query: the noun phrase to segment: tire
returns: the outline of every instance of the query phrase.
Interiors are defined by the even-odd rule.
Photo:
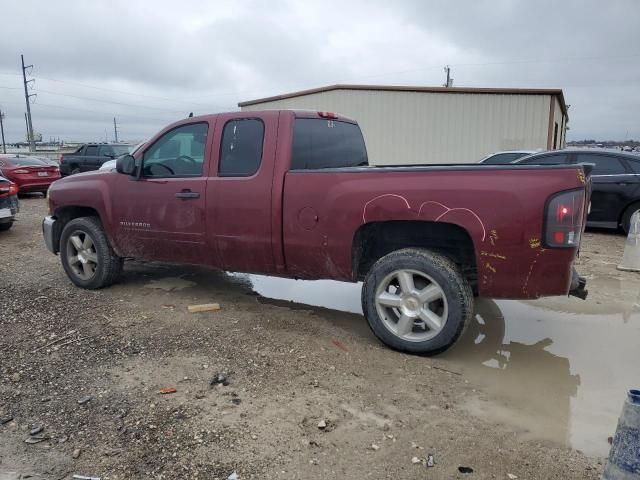
[[[43,198],[45,198],[46,199],[48,195],[48,190],[41,192],[43,196]]]
[[[624,232],[628,234],[630,227],[631,217],[636,211],[640,211],[640,202],[637,202],[627,207],[622,217],[622,222],[621,222]]]
[[[99,289],[113,284],[122,271],[123,259],[117,256],[113,250],[105,234],[100,221],[97,217],[79,217],[68,222],[63,229],[60,240],[60,256],[62,265],[69,278],[76,286],[87,289]]]
[[[441,255],[420,249],[404,249],[390,253],[376,262],[366,276],[362,291],[362,308],[369,325],[375,335],[385,344],[393,349],[409,353],[433,355],[443,352],[455,343],[471,319],[473,312],[473,291],[454,262]]]
[[[77,165],[73,165],[71,166],[70,175],[72,175],[76,174],[81,173],[81,172],[80,168]]]
[[[9,222],[3,223],[0,224],[0,231],[7,231],[12,227],[13,223],[13,221]]]

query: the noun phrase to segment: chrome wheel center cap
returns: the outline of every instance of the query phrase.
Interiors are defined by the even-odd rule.
[[[84,264],[87,263],[87,260],[84,254],[84,252],[78,254],[78,258],[80,261],[80,262]]]
[[[411,316],[418,316],[420,308],[420,303],[417,298],[411,296],[407,296],[403,301],[403,309],[405,314]]]

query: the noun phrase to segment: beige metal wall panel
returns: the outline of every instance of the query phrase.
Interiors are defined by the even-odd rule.
[[[246,106],[241,110],[287,109],[304,109],[336,112],[357,120],[363,131],[371,164],[397,164],[472,163],[495,151],[515,149],[546,149],[551,99],[549,95],[520,95],[498,94],[334,90]]]

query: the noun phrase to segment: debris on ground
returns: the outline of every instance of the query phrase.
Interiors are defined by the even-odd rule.
[[[168,388],[164,388],[159,391],[160,394],[170,394],[178,392],[176,391],[178,390],[174,387],[166,387]]]
[[[238,474],[234,471],[227,477],[227,480],[239,480],[239,478]]]
[[[211,388],[219,384],[221,384],[224,386],[228,386],[229,382],[227,374],[223,372],[214,375],[214,376],[210,381],[209,383]]]
[[[71,477],[74,479],[79,480],[101,480],[101,477],[97,477],[87,476],[75,474]]]
[[[320,420],[317,426],[320,429],[325,429],[327,426],[327,424],[325,420]]]
[[[333,341],[332,341],[335,346],[341,350],[348,353],[348,350],[344,347],[340,341],[334,339]]]
[[[80,457],[81,453],[81,449],[78,448],[73,451],[72,456],[73,459],[78,459]]]
[[[78,404],[81,405],[83,405],[87,403],[92,400],[93,397],[90,395],[88,395],[78,400]]]
[[[510,480],[514,480],[518,479],[518,476],[510,473],[507,474],[507,475]]]
[[[474,472],[473,468],[464,466],[459,466],[458,469],[459,472],[463,474],[471,474]]]
[[[217,303],[213,303],[209,304],[189,305],[188,308],[189,313],[196,313],[212,311],[217,311],[221,308],[219,304]]]
[[[40,443],[49,439],[49,437],[42,435],[34,435],[36,436],[31,436],[27,438],[24,442],[28,444],[35,444]]]
[[[375,451],[379,450],[380,447],[379,446],[375,444],[371,444],[370,448]]]
[[[411,462],[414,464],[418,464],[422,463],[422,460],[419,458],[415,456],[411,459]]]
[[[240,404],[242,400],[239,398],[232,398],[231,402],[235,405],[240,405]]]
[[[434,467],[435,463],[434,458],[432,454],[428,454],[427,459],[426,466],[429,467]]]
[[[33,436],[38,434],[43,431],[44,427],[40,426],[35,426],[29,431],[29,435]]]
[[[14,419],[13,416],[6,416],[0,418],[0,425],[4,425],[10,422]]]

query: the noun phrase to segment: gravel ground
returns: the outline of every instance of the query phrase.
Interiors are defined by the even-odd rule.
[[[45,251],[39,225],[46,212],[46,201],[36,196],[23,199],[19,222],[0,239],[0,478],[70,479],[74,473],[110,479],[225,479],[235,470],[240,479],[450,479],[455,478],[506,479],[510,473],[521,479],[598,479],[602,462],[549,442],[525,440],[526,433],[476,417],[461,408],[464,399],[486,395],[442,359],[403,355],[383,347],[369,332],[363,317],[330,310],[286,307],[260,302],[246,283],[220,272],[194,267],[128,262],[121,282],[109,289],[85,292],[70,285],[56,257]],[[188,304],[220,302],[221,311],[187,314]],[[228,374],[228,385],[209,385],[219,371]],[[411,459],[423,459],[431,453],[436,463],[431,469]],[[590,250],[581,261],[587,267],[597,254]],[[166,387],[175,387],[176,394],[159,394]],[[473,474],[461,474],[458,467],[471,467]],[[29,431],[40,426],[43,430],[31,438]],[[28,438],[43,439],[37,444],[24,443]],[[625,240],[616,238],[617,249]]]

